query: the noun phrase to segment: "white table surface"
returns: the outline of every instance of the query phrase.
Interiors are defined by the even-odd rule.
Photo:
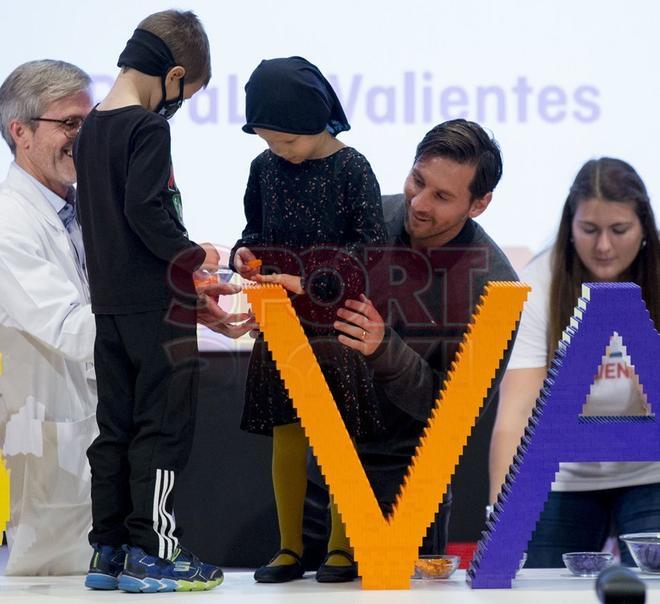
[[[255,584],[251,572],[226,572],[224,584],[211,592],[194,593],[143,594],[135,596],[121,592],[100,592],[84,589],[82,577],[0,577],[0,601],[15,604],[66,604],[130,602],[140,604],[158,601],[162,603],[217,604],[256,602],[264,604],[340,604],[344,602],[363,604],[437,604],[472,603],[543,604],[548,603],[573,604],[597,603],[593,580],[573,577],[564,569],[521,570],[511,590],[472,590],[465,582],[465,571],[458,570],[449,580],[432,582],[412,581],[410,590],[398,591],[363,591],[358,581],[349,584],[325,585],[316,583],[311,572],[302,580],[277,585]],[[660,575],[639,575],[647,584],[647,604],[660,604]]]

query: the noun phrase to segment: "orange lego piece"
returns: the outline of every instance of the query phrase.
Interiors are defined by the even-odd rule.
[[[219,280],[217,276],[212,277],[202,278],[199,279],[195,278],[193,280],[195,288],[209,287],[207,286],[214,286],[218,284]]]
[[[256,258],[246,262],[247,267],[250,269],[256,269],[261,267],[262,265],[262,260],[257,258]]]
[[[488,284],[434,408],[390,517],[383,517],[366,475],[309,343],[284,289],[275,285],[251,286],[244,290],[319,463],[342,517],[359,566],[363,589],[408,589],[418,548],[446,490],[496,371],[500,364],[530,288],[520,283],[496,282]]]

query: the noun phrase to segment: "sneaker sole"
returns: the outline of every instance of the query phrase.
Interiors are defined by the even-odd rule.
[[[86,576],[84,584],[87,588],[98,590],[114,590],[118,589],[118,578],[111,575],[107,575],[99,573],[90,573]]]
[[[119,578],[117,587],[121,590],[132,593],[147,593],[170,592],[175,591],[177,587],[177,582],[170,579],[158,579],[147,577],[142,579],[122,574]]]
[[[158,579],[147,577],[143,579],[127,575],[122,574],[118,581],[118,589],[132,593],[154,593],[180,591],[207,591],[213,589],[222,583],[222,579],[218,579],[211,581],[195,581],[175,580],[166,578]]]
[[[223,578],[210,581],[187,581],[181,580],[177,581],[178,585],[176,591],[207,591],[216,588],[223,582]]]

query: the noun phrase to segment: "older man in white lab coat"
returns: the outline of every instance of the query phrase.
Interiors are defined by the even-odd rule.
[[[25,63],[14,70],[0,87],[0,131],[15,157],[5,181],[0,184],[0,413],[0,445],[11,474],[11,517],[7,530],[9,554],[6,575],[84,574],[92,551],[86,538],[91,525],[90,475],[85,452],[97,433],[95,417],[96,399],[93,359],[95,324],[89,300],[81,233],[75,214],[74,183],[76,178],[72,155],[73,141],[92,105],[89,76],[73,65],[59,61],[44,60]],[[216,302],[218,295],[235,294],[241,288],[230,283],[207,287],[204,307],[197,310],[197,321],[233,339],[256,327],[250,315],[227,313]]]
[[[87,534],[91,524],[89,493],[90,477],[85,452],[96,433],[95,411],[96,399],[92,361],[95,327],[88,296],[80,229],[75,217],[73,190],[75,171],[71,155],[73,140],[92,105],[89,76],[77,67],[60,61],[33,61],[20,66],[10,74],[0,88],[0,132],[16,158],[0,188],[0,353],[3,357],[0,378],[0,441],[11,476],[11,518],[7,530],[9,550],[6,573],[11,575],[76,574],[85,572],[89,556]]]

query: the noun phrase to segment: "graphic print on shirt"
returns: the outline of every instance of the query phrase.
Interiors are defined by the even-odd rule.
[[[617,332],[613,332],[592,385],[581,415],[586,416],[641,416],[652,415],[652,410],[634,369],[633,365],[621,338]]]
[[[186,228],[183,221],[183,215],[181,195],[175,181],[172,161],[170,163],[170,175],[168,180],[167,189],[169,194],[178,220],[182,227]],[[187,233],[184,229],[184,233],[187,237]]]

